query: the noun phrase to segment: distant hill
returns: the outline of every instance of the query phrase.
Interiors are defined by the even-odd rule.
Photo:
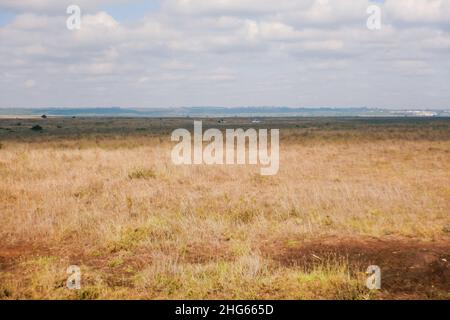
[[[131,108],[109,107],[107,108],[28,108],[18,109],[10,108],[0,109],[0,116],[42,116],[40,115],[71,117],[71,116],[88,117],[92,116],[105,117],[450,117],[450,110],[393,110],[374,108],[302,108],[276,107],[240,107],[234,108],[212,107],[193,107],[171,108]]]

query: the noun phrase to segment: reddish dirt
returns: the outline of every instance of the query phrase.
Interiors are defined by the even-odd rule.
[[[230,261],[234,258],[229,247],[228,243],[224,241],[222,241],[215,243],[189,243],[183,256],[182,259],[184,262],[196,264],[203,264],[211,262],[224,261]]]
[[[339,238],[328,237],[314,240],[297,239],[281,239],[271,242],[265,241],[260,244],[259,250],[265,256],[281,266],[301,266],[307,270],[328,261],[346,261],[350,266],[350,271],[355,273],[364,272],[369,265],[378,265],[382,272],[382,288],[378,297],[385,299],[450,299],[450,238],[433,242],[423,242],[407,239]],[[84,264],[99,269],[111,269],[108,265],[108,261],[112,258],[111,254],[93,257],[83,252],[75,253],[71,250],[54,250],[39,244],[0,245],[0,271],[7,271],[14,272],[17,265],[21,260],[36,256],[53,255],[68,259],[71,264]],[[227,248],[220,245],[207,249],[199,244],[192,244],[187,250],[183,260],[192,263],[204,263],[230,258]],[[151,256],[142,252],[137,252],[133,257],[129,257],[124,265],[113,269],[116,273],[122,271],[125,280],[128,274],[123,268],[130,265],[139,270],[149,263]],[[117,284],[117,279],[111,279],[115,286],[129,286],[128,280]]]
[[[284,240],[276,241],[262,248],[262,252],[281,265],[290,266],[302,266],[307,270],[326,261],[346,261],[355,272],[364,272],[371,265],[376,265],[381,268],[382,276],[382,287],[379,298],[392,299],[403,299],[450,298],[450,241],[443,240],[436,242],[421,242],[412,240],[398,239],[381,240],[377,239],[351,239],[325,238],[318,240],[292,242],[291,238],[288,246]]]
[[[28,243],[20,243],[14,245],[0,246],[0,271],[7,271],[13,268],[19,259],[23,257],[35,256],[44,255],[48,254],[49,250],[46,248],[41,246],[26,244]]]

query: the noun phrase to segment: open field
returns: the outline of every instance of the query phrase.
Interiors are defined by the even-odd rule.
[[[233,118],[219,124],[216,119],[203,119],[205,127],[280,128],[280,172],[274,177],[259,176],[259,166],[176,166],[172,164],[170,134],[176,128],[191,128],[193,119],[72,118],[20,119],[8,118],[0,121],[0,299],[194,299],[406,299],[417,298],[450,299],[450,118],[374,118],[266,119],[255,125],[250,119]],[[372,292],[365,287],[365,271],[369,265],[379,265],[382,272],[382,290]],[[74,291],[66,289],[66,268],[71,265],[81,266],[82,289]],[[30,130],[38,124],[44,130]]]

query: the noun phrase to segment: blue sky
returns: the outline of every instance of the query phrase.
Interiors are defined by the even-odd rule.
[[[124,23],[131,22],[135,21],[142,18],[146,15],[158,11],[161,5],[162,0],[136,0],[131,2],[107,4],[103,4],[99,6],[98,10],[103,10],[112,16],[117,20]],[[0,26],[4,26],[12,21],[17,13],[14,10],[3,7],[0,7]],[[72,1],[74,4],[78,1]]]
[[[138,20],[144,17],[145,15],[153,13],[158,11],[161,5],[161,0],[155,0],[149,1],[142,0],[138,1],[135,1],[128,4],[123,4],[105,5],[100,8],[105,11],[112,16],[117,20],[124,23],[131,22]]]
[[[6,25],[6,24],[11,22],[14,19],[15,15],[13,11],[5,9],[0,9],[0,26]]]

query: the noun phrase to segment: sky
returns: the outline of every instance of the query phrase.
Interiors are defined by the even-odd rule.
[[[395,109],[450,109],[450,0],[221,0],[0,0],[0,108],[61,107],[161,107],[206,106],[231,107],[244,106],[337,107],[373,107]],[[377,4],[381,14],[381,29],[372,31],[367,26],[367,7]],[[69,30],[65,24],[70,15],[66,11],[70,4],[81,8],[80,30]]]

